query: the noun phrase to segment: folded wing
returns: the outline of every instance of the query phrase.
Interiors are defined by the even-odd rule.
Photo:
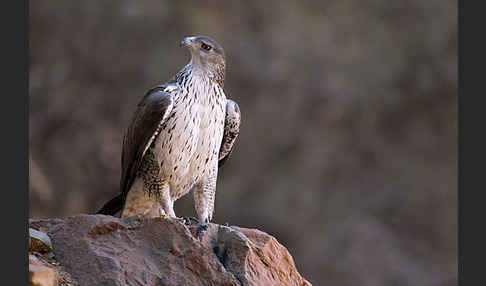
[[[218,166],[221,167],[225,163],[232,151],[237,137],[238,137],[241,119],[240,109],[237,103],[233,100],[227,99],[226,112],[224,131],[223,137],[220,149],[219,156],[219,161]]]
[[[165,86],[159,86],[148,91],[138,105],[134,115],[130,124],[124,135],[121,161],[122,167],[122,172],[120,184],[120,194],[105,204],[97,213],[104,214],[113,215],[122,209],[127,194],[136,177],[136,174],[140,166],[145,153],[159,133],[162,125],[168,117],[172,110],[173,106],[173,99],[171,95],[164,91]]]

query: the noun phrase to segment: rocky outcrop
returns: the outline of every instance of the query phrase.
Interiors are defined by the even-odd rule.
[[[210,224],[208,229],[200,236],[195,235],[197,227],[185,224],[179,220],[159,218],[151,219],[136,217],[122,219],[101,215],[78,215],[63,219],[33,219],[29,221],[31,228],[46,233],[52,242],[53,257],[49,258],[59,265],[57,270],[62,272],[67,284],[80,285],[254,285],[311,285],[298,273],[290,253],[275,238],[259,230]],[[43,254],[35,253],[38,257]]]

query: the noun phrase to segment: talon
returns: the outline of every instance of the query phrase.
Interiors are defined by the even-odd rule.
[[[197,218],[193,217],[185,217],[183,218],[186,224],[191,225],[192,225],[192,221],[195,221],[197,225],[198,223],[199,225],[199,220]]]
[[[185,224],[185,218],[181,217],[180,218],[178,217],[174,217],[175,220],[181,223]]]
[[[159,213],[159,217],[165,219],[169,218],[168,217],[168,216],[162,208],[159,208],[158,213]]]
[[[202,224],[204,225],[201,225],[197,228],[196,232],[196,236],[197,238],[201,237],[208,228],[208,224]]]

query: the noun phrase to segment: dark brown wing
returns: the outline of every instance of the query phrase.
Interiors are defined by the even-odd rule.
[[[222,141],[219,153],[219,159],[218,166],[221,167],[225,163],[232,151],[237,137],[238,137],[241,118],[240,110],[238,104],[232,100],[227,99],[225,121],[224,132]]]
[[[152,143],[158,134],[162,124],[166,119],[172,110],[173,106],[173,100],[171,95],[164,91],[165,86],[162,86],[154,88],[147,92],[138,105],[132,120],[124,135],[121,162],[122,166],[122,173],[120,183],[120,190],[121,194],[108,202],[97,212],[101,214],[108,214],[113,215],[122,209],[127,194],[133,182],[146,150]]]

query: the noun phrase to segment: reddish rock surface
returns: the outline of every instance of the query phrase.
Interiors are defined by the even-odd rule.
[[[69,273],[65,272],[62,266],[60,266],[58,262],[53,259],[46,257],[46,253],[42,254],[35,251],[29,251],[29,284],[32,286],[64,286],[79,285],[70,277]]]
[[[311,285],[297,271],[291,255],[274,237],[258,230],[212,224],[199,240],[195,237],[196,227],[186,225],[174,219],[148,219],[137,217],[122,219],[101,215],[79,215],[63,219],[30,219],[30,227],[47,233],[51,237],[55,259],[70,276],[73,282],[82,285],[259,285]]]
[[[57,285],[58,281],[58,275],[56,271],[51,267],[45,266],[36,256],[29,254],[29,282],[31,286],[53,286]]]

